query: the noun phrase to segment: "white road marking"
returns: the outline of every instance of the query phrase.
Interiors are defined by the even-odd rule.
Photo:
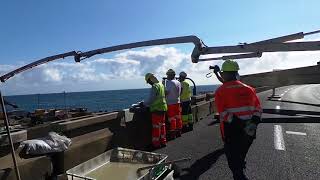
[[[285,92],[280,95],[280,96],[284,96],[287,92],[291,90],[292,89],[288,89],[284,91]]]
[[[276,150],[280,150],[285,151],[285,147],[283,135],[282,131],[282,127],[279,125],[274,125],[274,146]]]
[[[277,104],[276,109],[280,109],[280,105],[278,105]]]
[[[290,131],[286,131],[287,134],[300,135],[304,135],[304,136],[308,134],[301,132]]]

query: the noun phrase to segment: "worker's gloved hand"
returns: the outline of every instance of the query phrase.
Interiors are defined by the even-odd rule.
[[[256,138],[256,136],[257,124],[253,123],[250,123],[246,125],[244,129],[245,133],[250,136],[254,138]]]
[[[257,125],[261,122],[261,118],[257,116],[253,116],[251,120],[251,121]]]
[[[212,68],[214,69],[214,73],[216,73],[220,72],[220,69],[218,65],[216,65]]]
[[[143,107],[144,105],[144,101],[142,101],[138,103],[140,107]]]

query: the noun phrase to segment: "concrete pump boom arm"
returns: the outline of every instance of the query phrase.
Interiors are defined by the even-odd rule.
[[[197,60],[201,54],[202,49],[206,47],[206,45],[196,36],[181,36],[183,37],[178,37],[161,39],[145,41],[127,44],[108,47],[85,52],[79,52],[73,51],[65,53],[44,58],[31,63],[10,72],[0,77],[0,82],[4,82],[15,75],[37,66],[53,61],[60,59],[62,59],[68,57],[73,56],[75,61],[78,62],[82,61],[82,60],[93,56],[98,54],[102,54],[116,51],[130,49],[134,48],[152,46],[159,45],[176,44],[189,43],[193,43],[195,46],[193,51],[191,55],[191,59],[194,61],[198,61]]]
[[[121,50],[130,49],[134,48],[152,46],[160,45],[179,44],[188,43],[192,43],[196,46],[195,47],[191,56],[192,59],[200,58],[199,57],[202,50],[203,49],[207,47],[197,36],[181,36],[183,37],[178,37],[161,39],[145,41],[127,44],[120,45],[104,48],[94,50],[81,53],[79,53],[78,60],[75,61],[80,62],[82,57],[87,58],[94,56],[94,55],[107,53]]]
[[[290,43],[284,43],[286,42],[299,39],[303,39],[306,36],[315,34],[320,33],[320,29],[319,30],[306,33],[301,32],[293,34],[283,36],[270,39],[256,42],[248,44],[247,43],[243,43],[239,45],[235,46],[230,46],[210,47],[206,48],[202,51],[201,55],[211,54],[228,53],[246,53],[244,54],[229,55],[218,57],[202,59],[198,59],[198,62],[204,61],[219,60],[233,59],[254,58],[260,58],[263,52],[273,52],[296,51],[308,51],[319,50],[319,41],[315,42]]]
[[[39,60],[19,68],[8,73],[0,77],[0,81],[4,82],[15,75],[22,72],[42,64],[64,58],[68,57],[73,56],[75,61],[78,62],[91,57],[98,54],[102,54],[117,51],[141,47],[153,46],[158,45],[178,44],[187,43],[193,43],[195,46],[191,55],[192,62],[196,63],[200,61],[222,60],[229,59],[239,59],[246,58],[261,57],[263,52],[273,52],[296,51],[311,51],[320,50],[320,41],[306,42],[291,42],[285,43],[288,41],[304,38],[307,35],[315,34],[320,32],[320,30],[307,33],[302,32],[266,40],[253,43],[247,44],[246,43],[234,46],[228,46],[208,47],[196,36],[186,36],[153,40],[137,42],[133,43],[114,46],[94,50],[85,52],[79,52],[73,51],[48,57]],[[245,53],[243,54],[227,55],[225,56],[212,58],[200,59],[198,58],[202,55],[213,54],[218,54],[221,53]]]
[[[258,44],[248,44],[233,46],[228,46],[212,47],[208,47],[204,53],[202,54],[208,54],[229,53],[238,53],[259,52],[276,52],[297,51],[313,51],[320,50],[320,41],[311,41],[307,42],[299,42],[279,43]]]
[[[204,61],[216,60],[237,59],[250,58],[257,57],[261,57],[263,52],[277,52],[298,51],[315,51],[320,50],[320,41],[310,41],[308,42],[299,42],[277,43],[255,44],[247,44],[232,46],[228,46],[210,47],[206,48],[202,51],[201,55],[213,54],[238,53],[246,53],[244,54],[229,55],[215,58],[200,59],[198,60],[199,62]]]

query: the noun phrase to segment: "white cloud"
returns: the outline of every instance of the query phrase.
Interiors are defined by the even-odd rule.
[[[110,89],[146,87],[143,77],[145,73],[152,72],[156,74],[158,78],[165,76],[165,72],[170,68],[174,69],[177,73],[184,71],[199,84],[214,84],[219,82],[214,78],[206,78],[205,76],[209,71],[207,66],[217,64],[221,65],[222,61],[201,62],[197,64],[193,64],[190,59],[190,54],[184,53],[173,47],[162,47],[154,47],[141,50],[132,50],[120,53],[111,58],[101,58],[95,59],[91,58],[80,63],[75,63],[71,61],[66,61],[54,62],[46,64],[20,74],[7,81],[3,86],[7,94],[46,93],[44,92],[76,91],[95,90]],[[261,59],[248,59],[238,60],[241,69],[239,74],[246,74],[270,71],[273,69],[285,69],[310,65],[314,65],[319,59],[320,52],[292,52],[290,53],[264,53]],[[0,75],[19,67],[11,65],[0,65]]]
[[[48,68],[47,69],[43,69],[45,70],[43,71],[45,75],[45,81],[61,81],[62,79],[62,77],[60,71],[58,69]]]

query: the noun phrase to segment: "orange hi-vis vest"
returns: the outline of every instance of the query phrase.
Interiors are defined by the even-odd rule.
[[[233,116],[237,116],[240,119],[245,121],[247,120],[251,120],[252,117],[255,116],[261,117],[262,113],[260,102],[256,94],[255,89],[239,81],[230,81],[226,82],[216,90],[215,95],[215,104],[218,112],[220,116],[220,127],[221,133],[223,140],[225,139],[224,132],[224,123],[231,123]]]

